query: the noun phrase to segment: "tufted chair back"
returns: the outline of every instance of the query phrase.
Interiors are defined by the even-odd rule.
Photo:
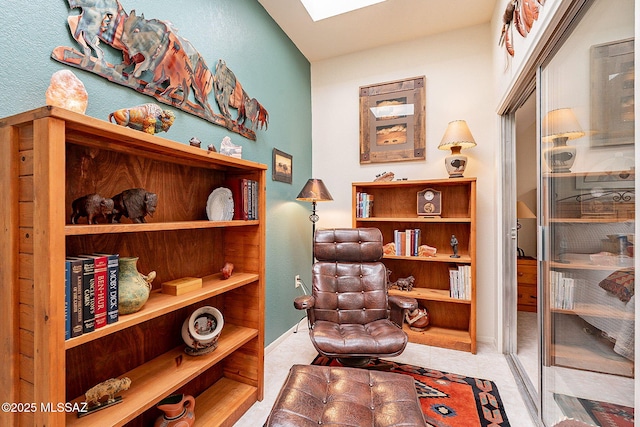
[[[313,291],[316,299],[314,309],[315,320],[322,320],[340,324],[363,324],[388,317],[388,301],[386,285],[386,268],[380,260],[383,254],[382,234],[375,228],[317,230],[315,238],[315,255],[317,260],[312,269]]]

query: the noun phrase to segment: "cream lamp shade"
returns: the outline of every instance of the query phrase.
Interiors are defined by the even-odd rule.
[[[570,108],[560,108],[548,112],[543,119],[542,128],[542,141],[548,143],[553,143],[553,147],[544,150],[544,158],[551,171],[555,173],[562,172],[569,172],[575,160],[576,150],[575,146],[568,146],[566,141],[576,139],[585,135],[572,109]]]
[[[451,155],[445,158],[445,166],[450,178],[462,177],[467,164],[467,157],[459,153],[464,148],[470,148],[477,145],[465,120],[456,120],[450,122],[437,149],[446,150],[451,149]]]

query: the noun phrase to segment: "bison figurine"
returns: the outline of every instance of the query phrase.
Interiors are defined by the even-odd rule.
[[[135,223],[146,223],[145,215],[153,216],[157,206],[158,200],[157,194],[148,192],[142,188],[132,188],[124,191],[114,196],[113,199],[114,206],[111,218],[111,222],[115,223],[119,223],[122,216],[128,217]]]
[[[173,112],[169,110],[164,110],[156,104],[148,103],[134,107],[121,109],[109,114],[108,118],[111,123],[113,118],[118,125],[124,126],[151,134],[154,134],[162,131],[167,132],[175,120],[175,116]]]
[[[88,217],[88,224],[94,224],[97,216],[101,216],[108,221],[112,214],[114,206],[114,202],[112,199],[106,198],[94,193],[95,194],[89,194],[76,199],[72,203],[72,208],[71,223],[75,225],[80,217]]]
[[[88,390],[85,394],[85,401],[91,405],[100,405],[100,400],[107,395],[107,403],[115,402],[115,396],[117,393],[130,389],[131,381],[127,376],[119,379],[112,378],[100,383]]]

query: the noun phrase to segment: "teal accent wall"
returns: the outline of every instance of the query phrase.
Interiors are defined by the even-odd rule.
[[[269,113],[269,130],[257,130],[257,141],[252,141],[172,107],[177,119],[169,132],[160,136],[187,144],[191,137],[196,136],[203,142],[203,147],[213,143],[218,149],[223,136],[230,136],[232,143],[243,145],[243,158],[268,164],[267,191],[266,344],[270,343],[294,325],[303,316],[293,308],[292,299],[301,292],[294,288],[294,276],[310,277],[311,253],[311,227],[308,219],[309,205],[294,201],[295,197],[311,174],[311,107],[310,64],[256,0],[177,1],[155,0],[120,0],[127,13],[134,9],[138,15],[172,22],[180,34],[194,44],[213,72],[217,59],[223,59],[241,82],[246,92],[265,106]],[[71,69],[84,84],[90,97],[86,115],[107,120],[108,114],[118,109],[156,101],[129,88],[112,83],[94,74],[66,66],[51,59],[51,51],[58,46],[78,47],[68,30],[67,17],[79,13],[79,9],[70,10],[66,0],[39,1],[27,4],[17,0],[4,0],[0,17],[0,118],[42,106],[51,75],[61,69]],[[271,181],[272,148],[277,148],[293,156],[293,184]],[[119,62],[118,52],[104,45],[109,60]],[[218,112],[214,97],[210,96],[210,105]]]

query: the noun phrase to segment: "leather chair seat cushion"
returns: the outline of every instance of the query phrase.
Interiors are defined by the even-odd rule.
[[[350,426],[357,427],[426,426],[418,400],[413,378],[407,375],[353,368],[306,365],[293,365],[268,418],[265,426],[272,427]]]
[[[391,356],[400,354],[406,346],[408,339],[405,333],[388,319],[381,319],[365,324],[340,324],[320,320],[316,321],[310,333],[311,340],[319,352],[330,357]]]

